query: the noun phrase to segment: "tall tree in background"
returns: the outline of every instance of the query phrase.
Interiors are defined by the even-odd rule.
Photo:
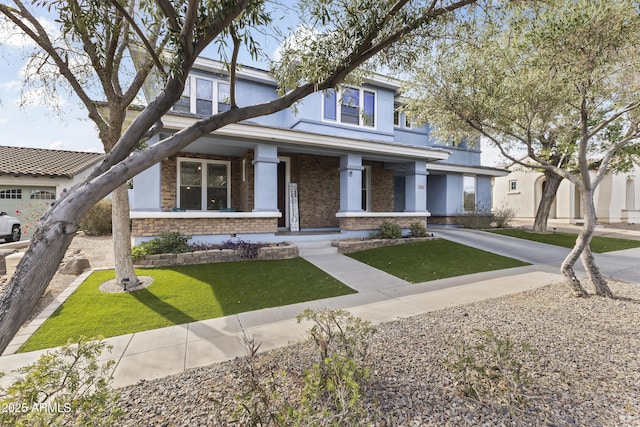
[[[469,14],[464,21],[453,21],[436,43],[427,44],[406,90],[411,100],[408,110],[420,119],[432,123],[441,137],[459,139],[470,135],[482,137],[494,144],[506,158],[517,164],[542,170],[547,177],[553,177],[545,202],[550,204],[561,180],[566,179],[575,185],[581,195],[584,223],[574,246],[560,268],[575,296],[588,295],[573,271],[575,263],[580,256],[598,295],[611,296],[611,292],[594,261],[589,245],[596,224],[594,192],[604,176],[616,166],[630,165],[627,154],[634,154],[640,133],[638,124],[640,101],[640,18],[634,2],[625,0],[607,1],[594,0],[552,1],[528,3],[516,2],[501,9]]]
[[[158,63],[160,57],[156,49],[165,34],[169,39],[170,59],[161,91],[135,118],[113,145],[102,164],[84,182],[69,190],[44,215],[26,253],[0,300],[0,352],[4,349],[32,310],[54,274],[77,229],[80,220],[91,206],[141,171],[181,150],[195,140],[228,124],[276,112],[289,107],[314,91],[335,87],[361,66],[414,31],[436,26],[454,11],[474,3],[475,0],[434,0],[426,2],[403,0],[355,0],[301,1],[298,8],[302,22],[306,23],[306,30],[297,32],[293,43],[286,44],[282,50],[282,58],[271,66],[280,86],[280,97],[267,102],[253,105],[248,99],[240,108],[231,90],[231,109],[205,118],[151,146],[138,151],[133,151],[183,93],[185,79],[198,55],[209,45],[222,49],[230,39],[235,47],[242,41],[252,50],[251,32],[263,30],[273,11],[283,7],[280,3],[260,0],[190,0],[143,2],[129,2],[121,0],[98,0],[78,3],[87,21],[98,22],[102,8],[131,26],[147,54]],[[34,12],[18,0],[11,5],[0,3],[0,13],[29,34],[39,34],[29,16],[35,16]],[[43,3],[61,20],[66,41],[71,42],[76,36],[72,25],[64,20],[67,8],[76,8],[76,2],[52,1]],[[48,53],[63,74],[68,57],[63,49]],[[231,88],[235,85],[234,69],[239,49],[234,49],[230,60]],[[115,70],[105,57],[97,56],[106,73]],[[84,49],[91,50],[94,40],[81,43]],[[127,108],[123,107],[113,114],[124,114]],[[108,44],[108,49],[116,49],[115,45]],[[101,33],[89,35],[98,39]],[[136,10],[136,14],[122,12]]]

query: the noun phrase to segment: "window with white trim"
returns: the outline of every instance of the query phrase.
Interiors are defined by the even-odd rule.
[[[55,190],[54,186],[49,188],[32,188],[30,191],[30,200],[55,200],[56,196]]]
[[[333,89],[329,89],[324,92],[323,103],[323,119],[327,121],[335,121],[341,123],[365,127],[375,127],[376,123],[376,92],[372,90],[352,87],[345,87],[339,91]]]
[[[200,116],[209,116],[230,109],[230,92],[229,83],[200,76],[190,75],[186,81],[184,90],[182,96],[173,106],[173,110],[183,112],[196,114]]]
[[[371,211],[371,166],[363,166],[362,175],[361,198],[361,206],[363,210],[368,212]]]
[[[394,106],[394,110],[393,121],[394,127],[401,127],[401,126],[407,129],[411,129],[414,127],[413,122],[409,117],[406,112],[401,112],[402,106],[396,103]]]
[[[22,189],[17,189],[13,188],[15,189],[8,189],[0,190],[0,199],[22,199]]]
[[[225,161],[192,159],[188,158],[178,158],[178,196],[177,205],[180,209],[199,211],[209,211],[229,209],[231,199],[230,184],[231,162]]]
[[[517,191],[517,180],[510,180],[509,183],[509,190],[510,192],[514,192]]]
[[[463,208],[465,212],[475,212],[476,208],[476,176],[471,176],[465,175],[463,178]]]

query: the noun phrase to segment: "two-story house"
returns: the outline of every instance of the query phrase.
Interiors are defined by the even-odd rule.
[[[177,231],[203,242],[217,242],[236,237],[252,241],[274,241],[292,239],[290,231],[311,232],[340,232],[335,238],[365,236],[386,220],[407,227],[414,222],[450,222],[455,216],[479,206],[490,210],[492,178],[506,174],[503,170],[480,166],[480,152],[478,148],[444,146],[431,139],[428,126],[413,126],[398,109],[400,81],[375,75],[361,85],[311,94],[296,106],[270,115],[227,126],[195,141],[183,151],[148,169],[134,178],[131,216],[133,240],[138,243],[164,232]],[[229,108],[229,82],[224,67],[217,61],[199,59],[193,68],[181,99],[163,119],[164,129],[150,144],[193,123],[199,118]],[[263,102],[276,97],[276,82],[268,72],[243,66],[238,74],[236,89],[238,105]]]

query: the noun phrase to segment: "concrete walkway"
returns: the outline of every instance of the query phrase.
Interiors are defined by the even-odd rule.
[[[243,356],[245,352],[242,342],[243,336],[254,337],[264,351],[304,339],[309,325],[296,323],[295,317],[306,308],[348,309],[351,313],[375,324],[449,307],[524,291],[562,280],[557,267],[564,250],[551,246],[485,233],[463,230],[440,229],[436,232],[441,237],[533,263],[531,266],[475,274],[417,284],[411,284],[340,254],[327,241],[299,242],[300,256],[359,292],[355,294],[243,313],[224,317],[120,336],[106,339],[107,344],[113,346],[112,352],[104,355],[102,360],[115,360],[114,385],[118,387],[133,384],[143,379],[149,380],[179,373],[186,369],[202,366]],[[8,374],[0,380],[1,385],[9,384],[16,376],[10,371],[34,362],[47,350],[7,355],[25,341],[28,336],[17,336],[0,360],[0,370]],[[628,263],[628,257],[635,257],[636,265],[640,251],[622,251],[622,265],[617,253],[602,259],[608,271],[618,271],[640,282],[637,268]],[[50,307],[25,330],[31,334],[55,307]],[[69,294],[85,279],[81,275],[65,294]],[[58,304],[66,297],[62,296]]]

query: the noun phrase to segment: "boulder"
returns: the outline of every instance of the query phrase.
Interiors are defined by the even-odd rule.
[[[74,275],[79,275],[84,271],[91,268],[89,260],[85,256],[75,255],[70,258],[64,261],[59,269],[59,273],[63,274]]]

